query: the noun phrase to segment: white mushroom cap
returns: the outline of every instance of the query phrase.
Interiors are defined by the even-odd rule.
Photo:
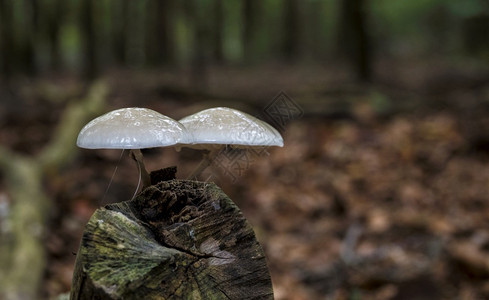
[[[212,148],[213,145],[221,145],[225,144],[239,146],[283,146],[283,139],[279,132],[269,124],[241,111],[224,107],[219,107],[215,108],[207,109],[183,118],[179,122],[184,125],[193,137],[192,145],[184,145],[193,148]],[[199,146],[199,144],[205,144],[208,146]]]
[[[144,108],[122,108],[105,114],[91,121],[83,127],[78,136],[77,145],[82,148],[95,149],[137,149],[157,147],[171,146],[183,143],[188,143],[191,137],[183,125],[176,121],[153,110]]]

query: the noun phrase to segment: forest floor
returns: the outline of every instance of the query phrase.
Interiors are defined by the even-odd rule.
[[[106,76],[110,91],[107,110],[130,106],[140,106],[154,109],[176,119],[204,108],[216,106],[229,106],[260,115],[277,100],[276,96],[283,90],[300,113],[283,123],[284,148],[267,149],[265,155],[250,156],[208,169],[201,179],[215,181],[238,205],[250,222],[265,250],[277,299],[489,299],[489,73],[476,67],[447,65],[443,62],[392,64],[378,65],[378,81],[368,86],[348,82],[346,74],[317,66],[299,67],[269,66],[247,69],[211,68],[208,81],[198,83],[207,87],[204,92],[191,89],[191,78],[184,72],[177,74],[154,71],[114,71]],[[44,296],[51,297],[69,290],[76,252],[83,229],[94,210],[102,205],[131,198],[136,187],[138,174],[132,160],[115,150],[80,150],[75,160],[63,169],[46,177],[45,188],[55,203],[46,240],[48,263]],[[2,92],[3,103],[0,109],[0,144],[20,153],[35,155],[52,136],[53,129],[69,101],[84,92],[77,80],[58,79],[25,81],[19,91]],[[149,170],[178,165],[177,178],[186,178],[200,161],[202,152],[183,149],[181,153],[170,148],[144,151]],[[8,187],[4,186],[0,176],[0,204],[8,198]],[[107,186],[117,165],[118,169],[108,190]]]

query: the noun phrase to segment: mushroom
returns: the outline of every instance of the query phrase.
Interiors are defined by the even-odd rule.
[[[77,145],[82,148],[93,149],[130,149],[130,154],[137,164],[143,184],[143,188],[150,185],[150,177],[144,165],[143,156],[140,149],[157,147],[176,146],[181,143],[188,143],[190,141],[190,136],[184,126],[178,122],[151,109],[134,107],[114,110],[96,118],[83,127],[78,136]]]
[[[210,150],[199,166],[189,177],[193,179],[212,163],[212,161],[217,155],[224,145],[232,145],[233,147],[242,148],[264,146],[276,146],[283,147],[283,138],[277,130],[267,123],[257,118],[238,110],[225,107],[218,107],[207,109],[183,118],[179,122],[184,125],[193,138],[192,143],[181,145],[189,148]]]

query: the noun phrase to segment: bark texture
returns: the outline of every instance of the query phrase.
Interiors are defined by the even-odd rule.
[[[252,229],[238,208],[215,184],[202,182],[183,180],[170,180],[160,182],[147,188],[133,200],[109,205],[96,211],[86,227],[77,256],[71,295],[73,299],[273,299],[272,285],[263,250],[257,241]]]

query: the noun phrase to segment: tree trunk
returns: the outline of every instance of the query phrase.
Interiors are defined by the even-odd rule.
[[[257,241],[252,229],[238,208],[215,184],[210,183],[182,180],[169,180],[160,182],[147,188],[133,200],[109,205],[97,210],[92,217],[86,227],[77,256],[70,299],[251,299],[274,299],[270,277],[263,250]],[[153,183],[156,175],[152,173]]]
[[[146,27],[147,29],[145,45],[146,55],[147,62],[151,65],[170,65],[174,63],[175,57],[174,43],[173,39],[174,35],[174,25],[175,3],[174,1],[164,1],[156,0],[154,1],[148,1],[146,8]]]
[[[244,5],[243,40],[244,56],[245,62],[251,62],[255,59],[256,49],[256,36],[259,31],[259,22],[258,22],[260,10],[261,1],[253,0],[245,0]]]
[[[208,86],[208,54],[207,52],[209,39],[208,16],[206,12],[207,7],[204,1],[189,0],[185,2],[185,8],[188,21],[192,25],[193,35],[191,61],[191,83],[196,91],[201,91],[206,90]]]
[[[62,28],[62,24],[63,16],[65,12],[65,8],[66,2],[63,0],[56,0],[53,5],[49,7],[49,11],[45,13],[48,15],[47,26],[47,31],[50,48],[50,61],[51,69],[55,71],[59,71],[62,64],[62,56],[60,48],[60,29]]]
[[[174,6],[175,5],[174,1],[158,1],[157,10],[159,14],[157,21],[157,30],[158,32],[157,41],[159,55],[159,59],[158,63],[168,64],[172,64],[174,61],[174,44],[173,40],[174,12],[175,11]]]
[[[16,59],[15,54],[14,44],[13,15],[12,5],[11,1],[5,0],[0,0],[0,39],[1,71],[3,79],[9,79],[14,72]]]
[[[129,0],[113,1],[112,4],[112,20],[113,22],[111,30],[112,40],[112,50],[116,59],[116,63],[120,66],[124,66],[127,61],[127,36],[129,17]]]
[[[84,57],[83,72],[83,77],[86,79],[92,79],[96,76],[97,72],[97,49],[94,22],[94,4],[93,0],[82,0],[81,3],[81,28],[83,39],[83,53]]]
[[[342,51],[350,62],[358,79],[362,81],[369,81],[372,79],[371,60],[371,48],[369,36],[369,32],[367,26],[367,0],[341,0],[341,13],[339,30],[338,35],[338,40]]]
[[[287,62],[294,62],[298,58],[300,54],[301,39],[301,29],[300,6],[300,2],[297,0],[285,0],[284,15],[283,22],[283,27],[285,30],[284,34],[283,47],[283,53]]]
[[[213,58],[216,63],[222,63],[224,60],[223,48],[224,46],[224,13],[223,0],[215,0],[213,8],[214,12],[214,16],[213,41]]]
[[[36,75],[37,71],[36,60],[35,55],[35,51],[37,36],[37,32],[39,24],[39,6],[36,0],[31,0],[24,3],[24,9],[26,25],[24,36],[20,38],[23,39],[22,55],[21,62],[25,73],[31,76]]]

